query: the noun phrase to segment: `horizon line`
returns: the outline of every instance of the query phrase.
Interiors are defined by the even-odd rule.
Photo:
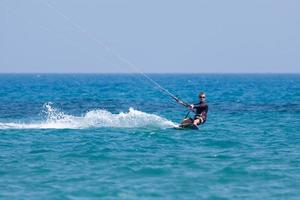
[[[180,72],[136,72],[132,73],[126,72],[0,72],[0,74],[6,75],[7,74],[59,74],[100,74],[98,75],[105,74],[122,74],[126,75],[133,74],[175,74],[173,75],[180,74],[193,75],[193,74],[197,75],[204,74],[222,74],[227,75],[225,74],[231,75],[235,75],[233,74],[239,75],[237,74],[254,75],[269,75],[267,74],[274,75],[299,75],[300,73],[300,72],[196,72],[194,73]]]

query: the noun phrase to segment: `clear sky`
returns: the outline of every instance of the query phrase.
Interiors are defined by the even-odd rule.
[[[194,73],[247,73],[283,72],[292,73],[300,73],[300,0],[251,0],[247,1],[237,0],[94,0],[48,0],[55,10],[45,4],[46,0],[0,0],[0,72],[54,72],[58,73],[79,72],[89,73],[124,72],[132,72],[132,69],[90,38],[93,37],[125,58],[134,63],[141,69],[146,72],[177,73],[181,72]],[[57,11],[69,18],[71,21],[61,16]],[[81,27],[74,27],[74,23]],[[86,33],[79,31],[85,29]]]

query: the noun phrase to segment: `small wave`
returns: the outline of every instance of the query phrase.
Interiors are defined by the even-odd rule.
[[[156,115],[147,113],[130,108],[128,112],[122,112],[118,114],[114,114],[106,110],[100,109],[93,110],[86,113],[82,116],[75,116],[66,114],[53,107],[52,103],[48,103],[44,105],[44,112],[46,116],[45,120],[39,122],[25,123],[16,122],[0,123],[0,129],[77,129],[92,128],[109,127],[124,128],[147,127],[169,128],[177,126],[176,124],[166,119]]]

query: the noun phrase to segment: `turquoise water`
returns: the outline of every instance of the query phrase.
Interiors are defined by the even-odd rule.
[[[196,102],[198,90],[204,90],[207,94],[207,100],[209,104],[208,122],[198,130],[176,130],[172,128],[179,122],[186,113],[185,109],[177,105],[138,75],[50,75],[45,74],[13,75],[2,74],[0,81],[0,199],[161,199],[300,199],[300,75],[151,75],[151,77],[177,95],[189,102]]]

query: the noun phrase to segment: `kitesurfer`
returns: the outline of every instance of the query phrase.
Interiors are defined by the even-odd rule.
[[[203,124],[206,122],[208,110],[208,106],[205,100],[206,96],[204,92],[200,92],[198,98],[199,96],[199,103],[195,104],[191,104],[189,107],[190,110],[194,110],[195,111],[195,115],[194,118],[188,118],[183,121],[184,124],[192,124],[192,123],[196,126],[201,125],[199,124]]]

